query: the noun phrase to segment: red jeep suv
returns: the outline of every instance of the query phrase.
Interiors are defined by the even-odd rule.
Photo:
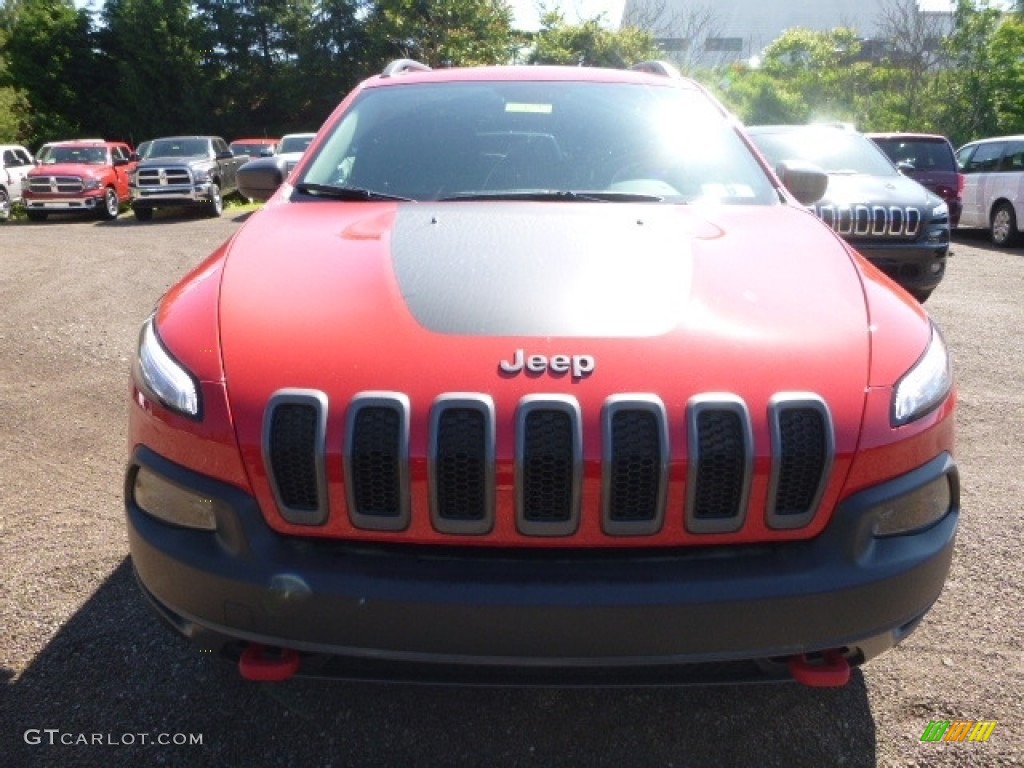
[[[959,515],[959,481],[953,454],[955,389],[944,339],[926,312],[807,208],[828,183],[821,170],[782,164],[778,177],[753,148],[738,122],[701,86],[654,62],[626,71],[580,67],[429,68],[402,60],[358,86],[336,109],[289,176],[283,157],[254,159],[238,171],[243,196],[269,200],[231,238],[168,292],[142,326],[133,368],[125,505],[132,564],[157,615],[203,648],[233,660],[248,679],[273,680],[301,674],[459,682],[598,684],[795,678],[811,685],[841,685],[855,666],[897,644],[914,629],[939,595],[949,569]]]

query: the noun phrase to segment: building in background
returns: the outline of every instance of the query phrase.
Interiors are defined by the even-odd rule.
[[[686,68],[724,65],[736,61],[757,62],[762,51],[788,29],[801,27],[821,32],[843,27],[856,28],[862,40],[862,55],[869,58],[881,58],[893,49],[887,32],[897,20],[902,27],[909,23],[920,23],[937,32],[936,38],[951,29],[953,2],[946,0],[762,0],[626,0],[621,24],[640,27],[652,33],[667,58]]]

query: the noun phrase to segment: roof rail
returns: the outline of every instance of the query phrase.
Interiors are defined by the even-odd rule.
[[[399,74],[416,71],[422,72],[427,71],[431,71],[431,67],[417,61],[410,59],[398,59],[389,63],[385,68],[381,74],[382,77],[390,77],[394,75]]]
[[[628,70],[637,71],[664,76],[672,78],[681,78],[681,74],[673,65],[666,61],[662,60],[647,60],[630,66]]]

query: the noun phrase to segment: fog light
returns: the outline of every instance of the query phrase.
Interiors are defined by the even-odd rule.
[[[951,509],[953,497],[948,475],[943,475],[906,494],[886,501],[873,507],[870,512],[875,515],[876,521],[874,532],[876,536],[889,536],[903,534],[926,528],[944,517]]]
[[[211,531],[216,529],[215,499],[201,495],[171,482],[144,467],[140,467],[135,476],[133,488],[134,501],[144,512],[167,523],[184,527]]]

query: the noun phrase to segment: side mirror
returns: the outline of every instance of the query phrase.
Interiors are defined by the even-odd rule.
[[[230,150],[224,150],[216,154],[216,159],[223,160],[228,160],[232,159],[236,156],[234,152]]]
[[[237,170],[237,178],[239,190],[242,195],[252,200],[263,202],[269,199],[283,183],[287,175],[287,164],[285,159],[273,157],[251,159]]]
[[[821,199],[824,195],[828,186],[828,175],[819,167],[815,165],[792,160],[787,160],[779,163],[776,169],[776,174],[790,193],[803,205],[809,205]]]
[[[897,169],[902,173],[911,172],[916,170],[916,166],[912,163],[908,161],[901,161],[896,164]]]
[[[131,161],[130,159],[122,158],[118,157],[113,159],[112,166],[117,167],[124,166],[130,163]]]

